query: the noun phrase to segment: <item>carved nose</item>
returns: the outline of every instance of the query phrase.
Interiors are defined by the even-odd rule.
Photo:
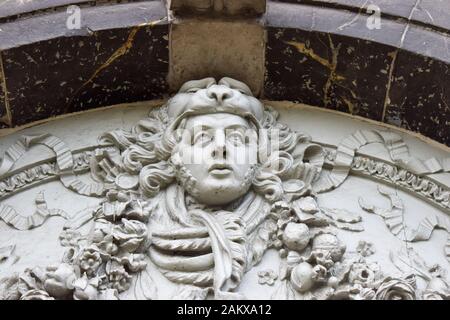
[[[212,154],[212,158],[220,160],[225,160],[227,159],[227,155],[226,148],[224,147],[218,147],[213,150],[211,156]]]
[[[211,86],[207,91],[207,96],[211,99],[215,100],[220,104],[222,104],[226,99],[230,99],[233,95],[233,91],[231,89],[224,86]]]
[[[211,155],[215,159],[226,159],[226,149],[225,136],[223,132],[219,131],[217,131],[215,136],[214,143],[214,148]]]

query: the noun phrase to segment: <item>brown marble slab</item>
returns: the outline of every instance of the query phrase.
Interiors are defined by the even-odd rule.
[[[169,80],[171,91],[177,91],[184,82],[194,79],[199,79],[212,76],[218,80],[223,77],[231,77],[244,82],[250,87],[255,95],[259,95],[262,90],[264,79],[264,59],[265,35],[264,28],[253,19],[248,19],[236,21],[213,19],[185,19],[181,23],[171,24],[170,59],[170,65]]]

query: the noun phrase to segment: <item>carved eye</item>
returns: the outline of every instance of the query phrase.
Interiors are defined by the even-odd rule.
[[[199,145],[197,144],[204,145],[205,145],[212,141],[212,135],[206,131],[203,131],[198,133],[194,136],[193,143],[191,144],[195,145]]]
[[[229,133],[228,132],[227,139],[228,141],[235,145],[241,145],[247,143],[245,135],[242,132],[238,131],[233,131]]]
[[[198,88],[191,88],[187,90],[186,89],[186,93],[195,93],[201,89]]]

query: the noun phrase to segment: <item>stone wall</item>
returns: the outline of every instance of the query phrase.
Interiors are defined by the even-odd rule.
[[[270,100],[288,100],[340,111],[405,128],[422,134],[446,145],[450,145],[450,99],[449,2],[444,0],[408,0],[402,1],[372,0],[246,1],[221,0],[217,1],[109,1],[55,0],[24,1],[6,0],[0,8],[0,115],[2,128],[16,127],[58,115],[126,102],[165,98],[189,78],[230,76],[248,83],[256,95]],[[75,3],[81,11],[81,28],[68,30],[67,22],[73,13],[66,8]],[[375,14],[367,9],[371,3],[381,8],[381,29],[371,29],[366,25]]]

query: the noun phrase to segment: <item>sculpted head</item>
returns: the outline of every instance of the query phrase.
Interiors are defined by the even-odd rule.
[[[178,181],[184,186],[185,190],[200,202],[209,205],[221,205],[229,203],[239,198],[248,192],[255,174],[255,170],[257,166],[258,136],[259,120],[263,114],[263,105],[253,97],[249,88],[244,84],[232,79],[222,79],[217,85],[213,78],[197,81],[192,81],[185,84],[180,91],[168,104],[168,113],[173,118],[178,134],[177,142],[170,160],[175,165]]]
[[[217,82],[212,78],[206,79],[187,82],[174,97],[169,100],[166,105],[155,109],[130,132],[120,130],[111,132],[104,136],[108,142],[113,143],[121,148],[121,166],[129,175],[130,181],[137,181],[133,185],[148,197],[153,197],[173,183],[178,183],[183,189],[200,203],[212,206],[220,206],[233,202],[244,195],[251,189],[270,202],[276,202],[284,196],[283,181],[297,178],[299,172],[307,172],[300,168],[306,149],[302,149],[293,156],[294,149],[307,146],[309,137],[300,134],[277,122],[277,113],[254,97],[246,85],[233,79],[225,78]],[[275,136],[280,139],[277,144],[274,140]],[[313,171],[307,175],[313,177]]]

